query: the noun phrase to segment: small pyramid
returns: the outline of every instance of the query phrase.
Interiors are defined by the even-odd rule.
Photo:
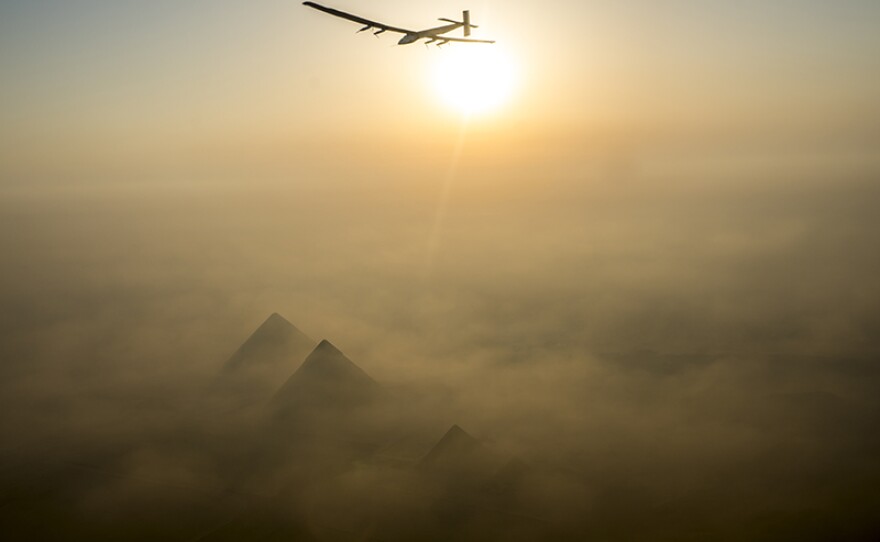
[[[440,440],[421,461],[421,465],[426,466],[438,466],[463,461],[467,461],[473,456],[479,454],[482,448],[482,444],[457,425],[453,425]]]
[[[351,406],[371,400],[380,393],[380,386],[365,372],[327,340],[322,340],[296,371],[277,392],[272,400],[272,405],[277,409],[286,409],[300,407],[322,407],[333,408]]]
[[[472,489],[485,484],[499,469],[501,465],[499,456],[457,425],[453,425],[433,448],[423,457],[418,466],[422,473],[435,479],[459,488],[468,487]]]
[[[243,369],[293,365],[304,356],[314,346],[314,341],[303,333],[278,313],[273,313],[238,349],[225,364],[224,370],[228,372],[238,371]]]

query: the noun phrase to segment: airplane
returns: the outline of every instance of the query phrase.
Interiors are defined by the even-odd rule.
[[[414,43],[421,39],[426,39],[425,45],[437,42],[438,47],[450,42],[465,43],[495,43],[495,40],[487,40],[469,39],[449,37],[444,35],[449,32],[463,27],[464,37],[470,36],[472,28],[479,28],[470,23],[469,11],[463,11],[463,22],[442,18],[438,20],[451,23],[443,26],[417,31],[390,26],[318,4],[307,0],[304,5],[326,13],[364,25],[358,32],[370,30],[374,28],[379,29],[372,34],[377,36],[387,31],[404,34],[397,44],[402,45]]]

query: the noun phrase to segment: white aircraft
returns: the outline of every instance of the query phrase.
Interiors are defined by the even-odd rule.
[[[373,35],[377,35],[389,31],[404,34],[397,44],[402,45],[410,44],[422,39],[426,39],[426,45],[437,42],[438,47],[449,42],[476,43],[495,43],[494,40],[483,40],[448,37],[443,34],[463,27],[464,36],[470,36],[471,29],[478,27],[470,23],[469,11],[463,11],[463,21],[459,22],[441,17],[439,20],[451,23],[451,24],[425,30],[416,31],[390,26],[308,1],[303,4],[314,9],[361,24],[366,25],[357,32],[361,32],[375,28],[379,29]]]

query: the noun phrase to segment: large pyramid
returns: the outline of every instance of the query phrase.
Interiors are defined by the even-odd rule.
[[[278,383],[283,381],[314,346],[314,341],[277,313],[273,313],[235,352],[228,360],[212,383],[212,399],[220,408],[236,410],[265,403],[271,396],[273,390],[277,389]]]
[[[254,371],[272,371],[276,368],[287,373],[305,356],[314,345],[314,341],[277,313],[273,313],[239,348],[229,359],[224,366],[225,372]]]
[[[380,396],[381,388],[374,380],[327,340],[323,340],[308,356],[296,372],[285,382],[272,399],[271,406],[277,412],[286,412],[305,409],[345,409],[369,403]]]

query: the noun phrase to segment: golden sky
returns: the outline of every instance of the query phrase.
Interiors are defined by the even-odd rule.
[[[378,164],[407,161],[420,153],[447,153],[457,143],[463,114],[443,101],[437,71],[448,59],[489,47],[512,67],[504,103],[469,120],[470,143],[516,156],[527,150],[558,148],[575,155],[622,141],[690,146],[712,140],[743,142],[763,148],[767,140],[782,141],[812,154],[818,140],[826,150],[871,155],[880,118],[876,97],[880,92],[880,8],[874,2],[668,2],[661,5],[646,1],[602,2],[439,2],[327,0],[326,4],[394,25],[418,29],[434,26],[438,17],[457,17],[468,8],[479,27],[474,37],[497,39],[497,45],[397,46],[394,35],[355,34],[358,25],[309,9],[295,1],[260,2],[102,2],[94,1],[5,3],[0,9],[0,62],[5,78],[0,94],[0,170],[4,184],[97,175],[128,176],[151,170],[166,176],[237,166],[243,171],[313,166],[326,154],[368,158]]]

